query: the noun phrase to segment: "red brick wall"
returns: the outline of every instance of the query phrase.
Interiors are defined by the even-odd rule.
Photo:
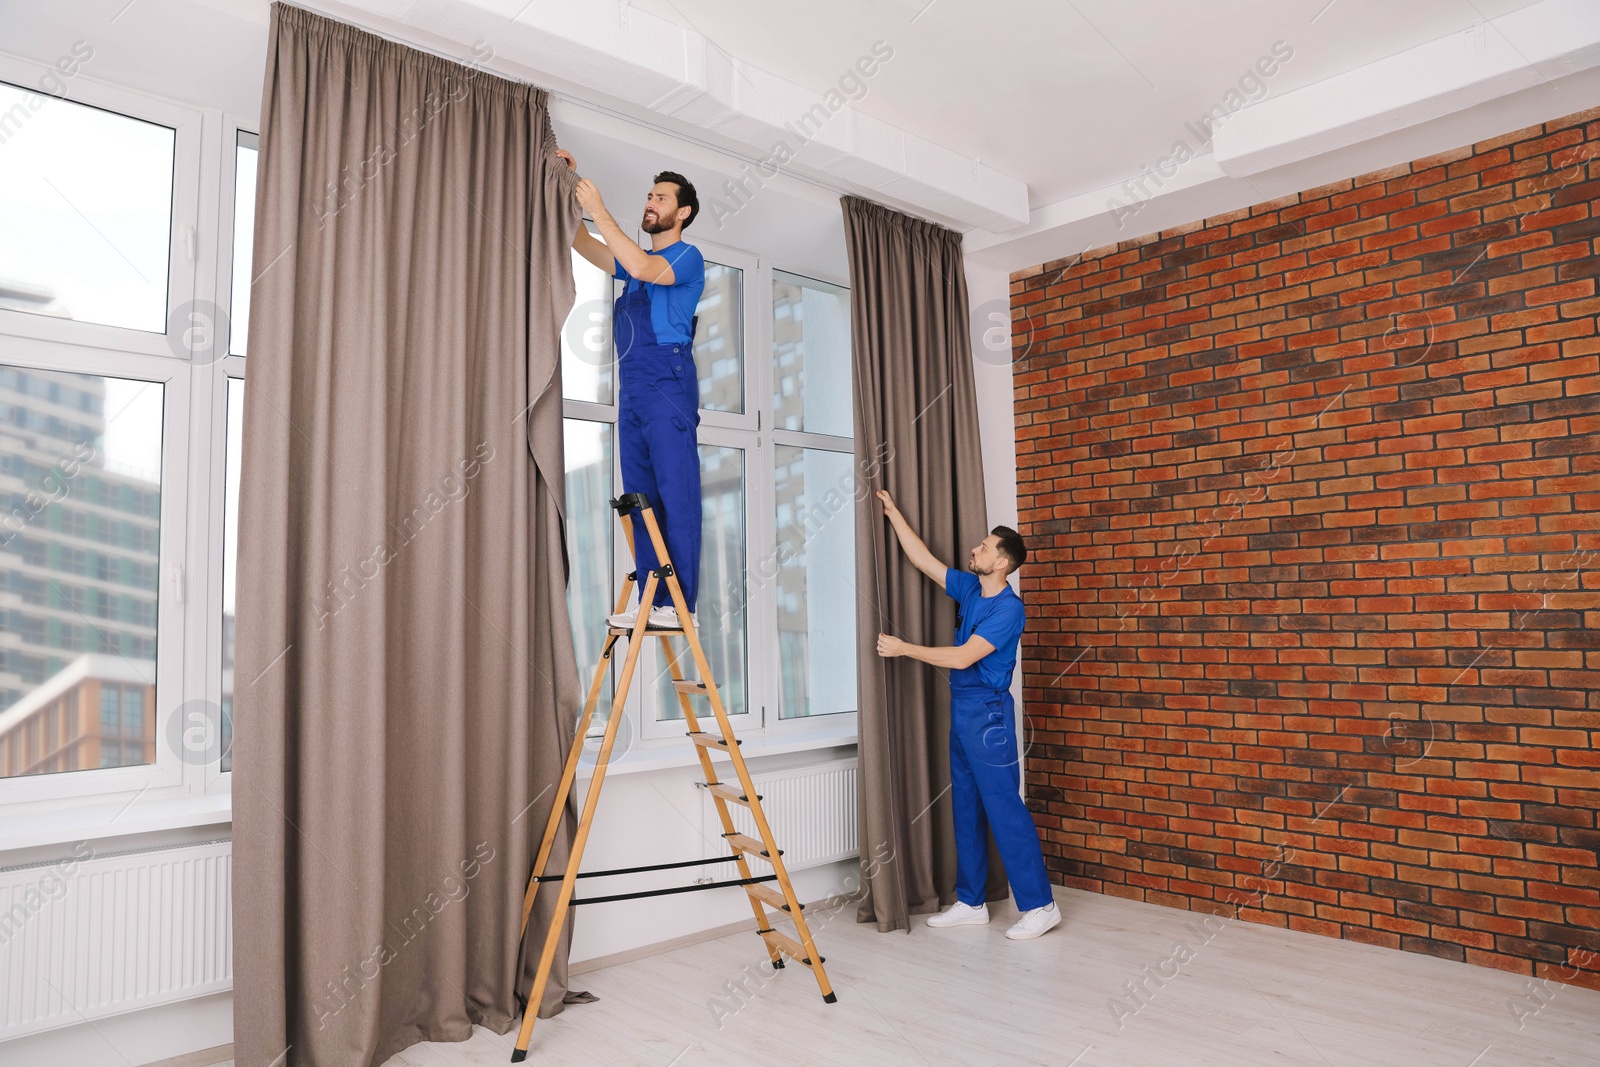
[[[1031,619],[1022,647],[1031,799],[1054,878],[1067,885],[1600,987],[1600,751],[1600,340],[1596,334],[1600,180],[1600,109],[1456,151],[1020,272],[1012,277],[1020,521],[1034,552],[1021,580]]]

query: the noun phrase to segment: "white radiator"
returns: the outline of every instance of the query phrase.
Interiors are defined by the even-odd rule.
[[[781,848],[787,869],[793,871],[858,856],[857,783],[857,760],[853,758],[753,775],[762,808]],[[706,859],[728,854],[719,843],[722,830],[710,792],[702,789],[702,816],[708,842]],[[736,830],[759,839],[750,811],[741,805],[728,803]],[[719,780],[737,786],[739,782],[730,763],[716,763]],[[752,858],[750,866],[754,874],[768,874],[770,866]]]
[[[0,1040],[229,989],[232,984],[231,927],[231,841],[217,840],[196,844],[93,854],[85,844],[64,853],[63,859],[0,869]]]

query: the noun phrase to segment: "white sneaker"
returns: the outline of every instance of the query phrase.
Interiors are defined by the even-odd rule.
[[[675,605],[668,605],[652,608],[648,618],[648,626],[653,629],[682,629]],[[695,624],[696,620],[695,614],[691,613],[689,617],[691,625]]]
[[[986,904],[974,907],[959,901],[943,912],[927,917],[926,924],[931,927],[940,928],[971,925],[983,925],[988,923],[990,919]]]
[[[638,607],[636,606],[624,612],[607,616],[607,622],[610,627],[632,630],[637,620]]]
[[[1032,939],[1040,936],[1061,923],[1062,917],[1057,905],[1053,902],[1046,906],[1024,912],[1019,920],[1007,930],[1006,937],[1015,940]]]

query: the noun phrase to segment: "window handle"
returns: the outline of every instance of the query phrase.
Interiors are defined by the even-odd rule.
[[[183,565],[179,563],[173,563],[170,569],[170,579],[173,585],[173,595],[177,603],[182,604],[185,599],[185,586]]]

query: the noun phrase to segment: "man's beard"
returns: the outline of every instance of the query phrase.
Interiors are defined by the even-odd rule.
[[[986,570],[981,568],[977,563],[975,559],[970,559],[967,568],[970,573],[981,576],[987,576],[992,573],[993,568]]]
[[[653,221],[647,216],[641,220],[641,228],[648,234],[654,234],[671,230],[675,224],[660,216],[655,216]]]

